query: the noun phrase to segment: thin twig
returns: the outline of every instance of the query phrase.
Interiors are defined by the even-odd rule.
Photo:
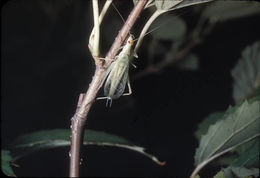
[[[135,6],[128,17],[128,18],[124,25],[117,36],[107,55],[105,59],[106,59],[104,64],[95,62],[96,64],[96,68],[95,73],[87,91],[80,106],[77,110],[75,114],[72,118],[71,133],[71,140],[70,161],[70,177],[79,177],[80,148],[82,143],[82,135],[87,118],[86,117],[96,97],[98,91],[101,87],[105,77],[107,68],[115,57],[119,50],[123,42],[137,18],[141,12],[147,0],[140,0]]]
[[[166,12],[167,11],[160,10],[162,11],[156,10],[146,23],[144,27],[145,28],[143,28],[138,40],[134,50],[135,52],[136,53],[137,53],[144,37],[149,28],[154,20],[162,14]]]
[[[92,48],[93,46],[92,52],[92,56],[99,56],[99,48],[100,34],[99,17],[99,13],[98,0],[92,0],[93,8],[94,24],[94,42]]]

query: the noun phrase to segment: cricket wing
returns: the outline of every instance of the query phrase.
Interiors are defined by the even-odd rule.
[[[118,87],[117,87],[113,96],[113,99],[117,99],[118,98],[124,93],[125,89],[128,79],[128,69],[127,72],[125,72],[121,78],[121,80],[119,82]]]
[[[122,63],[120,62],[116,64],[118,65],[113,66],[113,68],[107,78],[104,88],[104,95],[111,98],[112,99],[116,99],[120,97],[123,93],[124,92],[126,83],[128,79],[128,75],[129,65],[128,63]]]

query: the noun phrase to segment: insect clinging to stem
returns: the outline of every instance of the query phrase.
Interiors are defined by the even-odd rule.
[[[107,99],[107,101],[106,106],[110,100],[110,107],[112,103],[112,99],[116,99],[123,95],[123,96],[128,95],[130,95],[132,92],[129,80],[128,71],[129,73],[129,63],[132,58],[134,55],[132,48],[134,41],[133,35],[130,34],[127,40],[125,45],[122,49],[120,53],[116,56],[115,60],[108,68],[106,81],[104,87],[104,93],[105,97],[100,97],[96,99]],[[128,93],[124,93],[124,92],[126,84],[127,82],[128,88]]]

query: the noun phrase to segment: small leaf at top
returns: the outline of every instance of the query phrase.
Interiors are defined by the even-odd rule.
[[[202,15],[202,16],[204,19],[208,19],[211,21],[209,22],[214,22],[230,20],[237,18],[243,17],[251,15],[258,13],[260,13],[260,3],[259,3],[255,1],[214,1],[207,6]]]
[[[242,56],[239,60],[237,64],[234,68],[231,73],[233,78],[233,97],[236,102],[250,97],[255,94],[254,93],[256,89],[260,87],[260,42],[255,42],[255,43],[245,48],[242,52]]]
[[[168,10],[174,10],[186,7],[200,4],[205,3],[207,3],[215,0],[185,0],[183,1],[170,9]]]
[[[155,0],[155,5],[158,10],[166,10],[170,9],[183,1],[184,0]]]
[[[55,129],[53,130],[44,130],[26,134],[17,138],[13,143],[12,149],[12,153],[16,156],[15,159],[19,159],[21,157],[36,151],[43,149],[59,147],[64,146],[70,146],[70,130],[62,129]],[[146,153],[144,148],[135,145],[129,141],[123,138],[116,135],[110,134],[104,132],[91,130],[85,130],[83,144],[86,145],[108,146],[112,146],[124,148],[135,151],[149,158],[153,161],[160,165],[164,165],[164,162],[160,162],[156,157],[150,154]]]
[[[225,114],[223,119],[214,124],[209,127],[208,133],[201,138],[200,144],[196,151],[195,158],[195,165],[197,166],[193,174],[195,174],[203,167],[211,161],[216,158],[227,152],[232,150],[238,146],[258,137],[260,134],[260,130],[259,126],[260,122],[260,101],[257,100],[252,103],[245,101],[242,105],[232,112]]]
[[[15,176],[15,175],[10,165],[10,161],[12,161],[12,156],[11,158],[10,151],[8,150],[1,150],[1,168],[4,174],[8,176]]]

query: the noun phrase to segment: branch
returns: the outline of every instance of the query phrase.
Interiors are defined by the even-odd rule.
[[[80,148],[82,143],[82,133],[84,130],[84,126],[86,122],[87,118],[86,117],[96,97],[97,93],[101,87],[106,76],[107,69],[115,57],[119,50],[123,42],[137,18],[141,12],[147,0],[140,0],[135,6],[128,17],[128,18],[124,25],[117,36],[106,57],[104,63],[95,62],[96,66],[95,73],[87,91],[81,103],[79,100],[80,106],[76,111],[75,115],[71,119],[72,122],[71,127],[71,139],[70,162],[70,177],[79,177]],[[93,60],[97,61],[96,59]]]

